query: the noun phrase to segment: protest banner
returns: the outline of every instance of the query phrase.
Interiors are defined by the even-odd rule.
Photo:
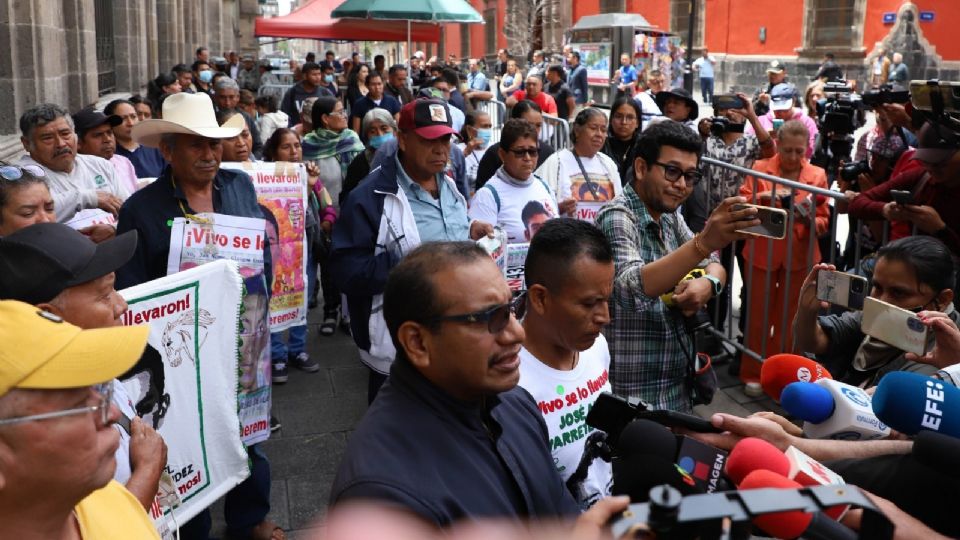
[[[528,243],[515,243],[507,245],[506,254],[505,277],[509,286],[512,291],[522,291],[526,290],[525,279],[525,262],[530,244]]]
[[[240,382],[239,411],[242,438],[245,445],[249,446],[267,439],[269,435],[271,384],[271,368],[269,338],[270,330],[267,323],[268,297],[264,273],[265,219],[211,214],[201,214],[190,218],[174,218],[171,228],[171,238],[168,262],[168,275],[221,259],[227,259],[238,263],[244,286],[239,322],[240,352]]]
[[[241,301],[242,281],[235,262],[217,261],[205,265],[138,285],[120,292],[130,308],[122,316],[123,325],[150,325],[148,344],[139,362],[121,378],[138,414],[162,436],[167,446],[167,472],[172,480],[182,504],[172,511],[177,523],[183,524],[249,476],[247,454],[241,442],[237,407],[238,365],[238,319]],[[155,503],[149,512],[159,531],[171,528],[170,510]]]
[[[576,202],[576,209],[574,217],[579,220],[586,221],[593,223],[597,214],[601,207],[613,199],[619,192],[619,187],[607,176],[590,172],[586,178],[580,173],[567,178],[561,178],[558,188],[559,200],[564,200],[572,197]]]
[[[307,257],[306,224],[308,176],[304,164],[285,162],[230,162],[221,164],[221,168],[242,170],[251,177],[260,204],[269,210],[274,220],[267,220],[267,234],[271,246],[273,274],[274,278],[269,307],[269,325],[272,332],[305,324],[307,309],[307,280],[306,275]]]
[[[80,230],[98,224],[107,224],[115,227],[117,223],[117,219],[114,215],[99,209],[86,209],[78,212],[68,221],[65,224],[76,230]]]

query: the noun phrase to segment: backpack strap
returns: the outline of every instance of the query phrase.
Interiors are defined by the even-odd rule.
[[[498,193],[496,189],[488,182],[481,187],[481,189],[489,189],[493,196],[496,204],[497,214],[499,214],[501,207],[501,201]]]

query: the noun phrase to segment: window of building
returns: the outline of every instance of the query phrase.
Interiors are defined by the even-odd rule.
[[[485,43],[487,54],[495,56],[497,51],[497,13],[496,2],[492,2],[488,1],[484,13],[484,29]]]
[[[689,35],[691,8],[692,0],[671,0],[671,8],[670,27],[671,31],[681,37],[684,43],[686,43]],[[697,12],[695,21],[694,48],[698,48],[703,46],[703,39],[705,10],[704,8],[705,0],[698,0],[696,3]]]
[[[625,12],[625,0],[600,0],[600,13],[621,13]]]
[[[847,47],[851,46],[856,29],[857,13],[857,0],[807,0],[806,14],[808,35],[808,47],[829,47],[836,46]]]
[[[460,24],[460,35],[461,41],[460,45],[461,57],[463,58],[467,58],[471,57],[470,44],[470,24]]]

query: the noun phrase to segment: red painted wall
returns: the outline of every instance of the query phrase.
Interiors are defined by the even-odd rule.
[[[670,24],[670,2],[659,0],[627,0],[626,5],[627,12],[640,14],[650,23],[664,30],[669,30]]]
[[[749,2],[733,0],[718,1],[707,3],[708,12],[706,21],[708,29],[713,26],[711,8],[715,6],[716,11],[726,10],[725,19],[730,22],[725,26],[730,30],[711,39],[707,29],[708,43],[711,49],[729,54],[746,55],[773,55],[792,56],[796,55],[795,49],[801,46],[804,17],[803,3],[799,1],[767,0],[756,0]],[[761,26],[766,28],[766,40],[762,44],[759,38]]]
[[[960,61],[960,40],[955,38],[960,27],[960,2],[939,0],[913,0],[919,11],[933,11],[935,15],[934,22],[919,22],[920,29],[924,37],[936,48],[936,52],[946,61]],[[888,34],[894,25],[882,23],[882,15],[889,12],[896,13],[902,4],[903,0],[868,0],[865,16],[865,23],[863,44],[867,51],[872,51],[875,44]]]

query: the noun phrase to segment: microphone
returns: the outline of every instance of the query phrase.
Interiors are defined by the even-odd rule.
[[[625,427],[620,435],[612,463],[613,481],[612,493],[629,495],[632,501],[643,502],[649,500],[649,490],[658,485],[667,484],[684,494],[702,493],[694,479],[674,463],[678,449],[677,437],[666,428],[651,420],[639,419],[631,422]]]
[[[781,395],[781,405],[789,414],[805,421],[803,428],[805,436],[820,439],[863,440],[882,438],[890,434],[890,428],[879,420],[874,413],[871,397],[861,389],[832,379],[819,379],[816,383],[804,382],[794,382],[785,387]]]
[[[795,447],[791,446],[784,452],[789,464],[789,471],[788,478],[804,486],[833,485],[840,485],[846,483],[843,477]],[[827,508],[823,513],[835,520],[839,520],[849,507],[844,504]]]
[[[811,513],[795,510],[796,511],[781,512],[759,515],[752,519],[754,524],[768,534],[779,539],[792,539],[800,537],[810,540],[854,540],[858,537],[855,532],[838,523],[822,512]],[[802,488],[800,484],[772,471],[761,469],[749,473],[739,485],[740,490],[769,488],[778,489],[791,489]]]
[[[790,384],[796,382],[814,382],[822,378],[832,379],[832,376],[827,369],[820,364],[802,356],[785,353],[769,356],[761,365],[761,385],[765,393],[779,403],[783,389]]]
[[[726,462],[725,475],[738,486],[748,474],[756,470],[768,470],[784,476],[789,476],[791,465],[784,453],[770,443],[760,438],[750,437],[741,440],[732,449]]]
[[[640,419],[633,421],[626,425],[620,434],[615,451],[617,456],[624,457],[635,455],[653,455],[672,460],[677,453],[677,441],[675,435],[662,425],[650,420]]]
[[[873,397],[873,407],[879,419],[898,431],[911,436],[925,430],[937,432],[955,438],[960,438],[960,390],[943,381],[915,373],[905,372],[891,372],[884,376],[877,387]]]
[[[729,485],[722,476],[725,464],[728,458],[728,452],[686,436],[679,436],[679,449],[676,455],[676,464],[692,478],[700,492],[707,493],[712,493],[729,489]]]
[[[922,431],[915,436],[912,453],[916,461],[940,473],[946,474],[956,478],[960,478],[960,440],[943,434],[931,431]]]

